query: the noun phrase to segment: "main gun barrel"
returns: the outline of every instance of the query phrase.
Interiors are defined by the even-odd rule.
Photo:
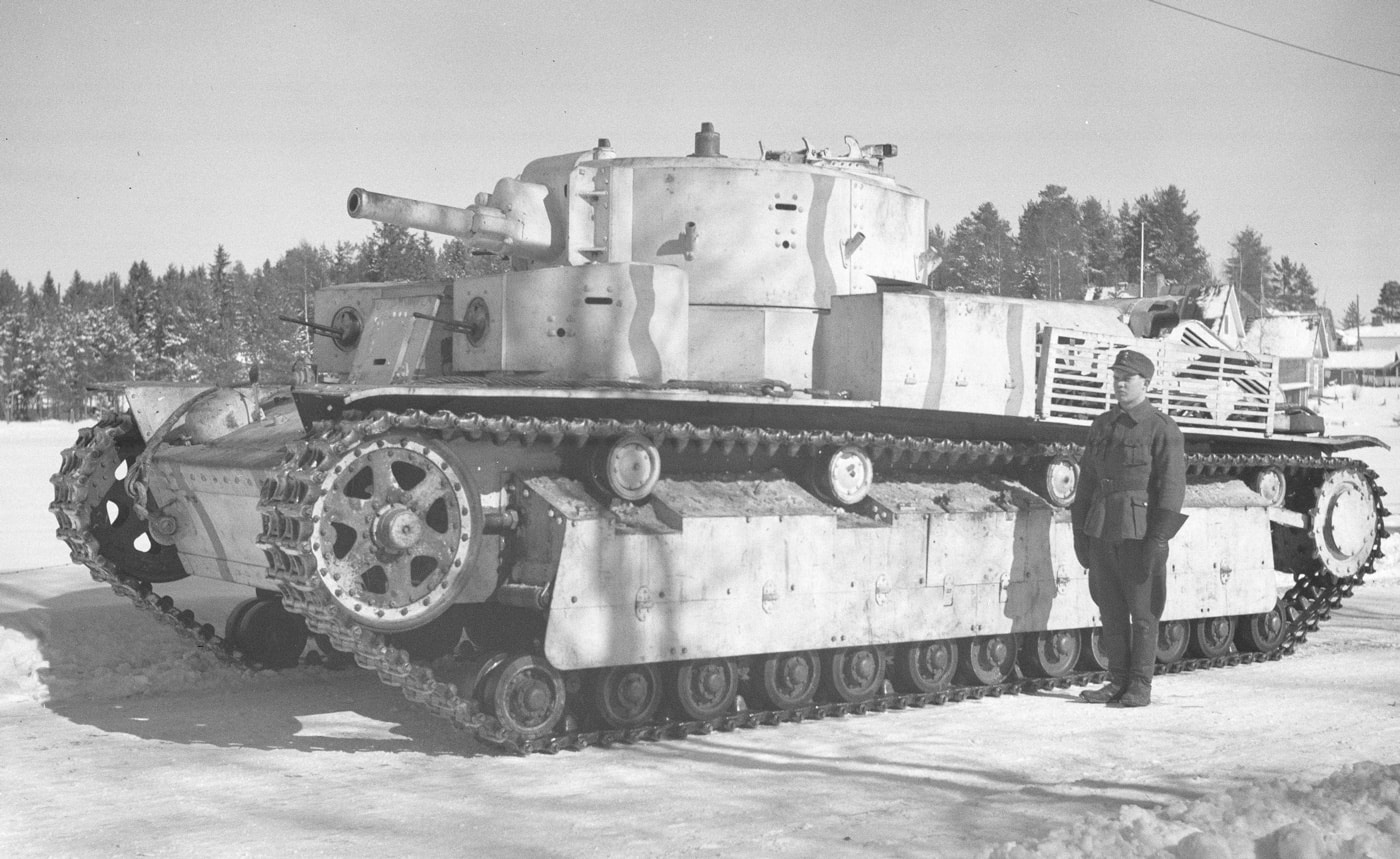
[[[423,230],[462,238],[472,234],[474,213],[467,209],[426,202],[368,191],[357,187],[350,192],[347,202],[348,213],[352,217],[393,224],[409,229]]]
[[[347,210],[350,216],[448,235],[460,239],[468,248],[494,254],[515,255],[532,259],[545,259],[562,249],[562,235],[557,247],[545,200],[548,190],[545,186],[508,178],[500,180],[491,194],[480,194],[472,207],[460,208],[367,191],[361,187],[352,190],[347,201]]]

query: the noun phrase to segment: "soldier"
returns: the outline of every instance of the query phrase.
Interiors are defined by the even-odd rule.
[[[1119,703],[1127,708],[1149,705],[1159,621],[1165,601],[1168,542],[1188,518],[1181,513],[1185,489],[1184,438],[1173,420],[1150,405],[1145,392],[1154,371],[1152,362],[1138,351],[1122,350],[1112,366],[1117,405],[1093,421],[1081,462],[1077,496],[1071,510],[1076,556],[1088,570],[1091,595],[1100,610],[1110,682],[1101,688],[1081,692],[1081,698],[1092,703]]]

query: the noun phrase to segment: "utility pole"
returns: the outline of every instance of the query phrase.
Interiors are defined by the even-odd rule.
[[[1361,333],[1361,315],[1359,297],[1359,292],[1356,296],[1357,317],[1356,322],[1356,349],[1359,350],[1362,348]]]
[[[1140,247],[1139,288],[1139,298],[1144,297],[1145,249],[1145,217],[1140,224]]]

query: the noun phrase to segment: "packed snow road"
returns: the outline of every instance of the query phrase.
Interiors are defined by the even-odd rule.
[[[5,704],[0,709],[0,742],[7,751],[0,775],[0,851],[9,856],[94,855],[315,855],[342,853],[604,856],[852,855],[977,856],[1005,841],[1035,839],[1093,812],[1095,837],[1106,840],[1121,827],[1119,805],[1149,809],[1129,822],[1141,844],[1194,830],[1170,817],[1204,795],[1245,793],[1270,780],[1293,776],[1312,783],[1353,762],[1400,760],[1400,587],[1388,580],[1367,587],[1295,656],[1270,664],[1163,678],[1152,707],[1140,711],[1082,705],[1067,691],[717,735],[675,742],[520,759],[474,744],[360,670],[244,673],[191,653],[173,633],[84,582],[76,567],[0,574]],[[201,585],[183,600],[208,617],[237,601]],[[1289,791],[1278,789],[1256,803],[1271,808]],[[1400,770],[1369,777],[1393,788]],[[1308,818],[1310,806],[1269,829]],[[1317,825],[1333,830],[1344,822],[1321,818]]]
[[[856,855],[905,856],[1274,856],[1282,842],[1316,848],[1311,855],[1400,856],[1400,571],[1388,565],[1293,656],[1276,663],[1160,678],[1151,708],[1130,710],[1081,704],[1070,690],[578,753],[518,758],[473,743],[359,669],[243,672],[199,653],[69,565],[47,517],[48,476],[75,431],[70,425],[0,426],[0,498],[13,523],[0,540],[0,742],[7,751],[0,769],[0,853],[7,856],[428,854],[602,856]],[[218,583],[186,581],[167,588],[204,619],[218,622],[245,593]],[[1386,432],[1384,400],[1343,402],[1347,432]],[[1378,451],[1382,484],[1400,493],[1400,469]],[[1387,563],[1400,556],[1400,539],[1390,538]]]

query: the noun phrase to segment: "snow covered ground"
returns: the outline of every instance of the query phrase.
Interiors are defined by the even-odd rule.
[[[472,743],[360,670],[252,672],[219,664],[91,581],[53,534],[48,478],[77,429],[64,423],[0,425],[0,503],[9,519],[0,541],[0,773],[0,852],[4,856],[429,854],[595,856],[666,856],[1215,857],[1400,856],[1400,565],[1388,564],[1298,654],[1278,663],[1162,678],[1145,711],[1081,705],[1066,691],[565,755],[518,759]],[[1374,434],[1398,449],[1356,452],[1380,472],[1382,485],[1400,490],[1400,392],[1342,388],[1323,407],[1333,434]],[[180,604],[217,623],[244,594],[241,589],[201,580],[166,587]],[[1385,548],[1400,561],[1400,536]]]

